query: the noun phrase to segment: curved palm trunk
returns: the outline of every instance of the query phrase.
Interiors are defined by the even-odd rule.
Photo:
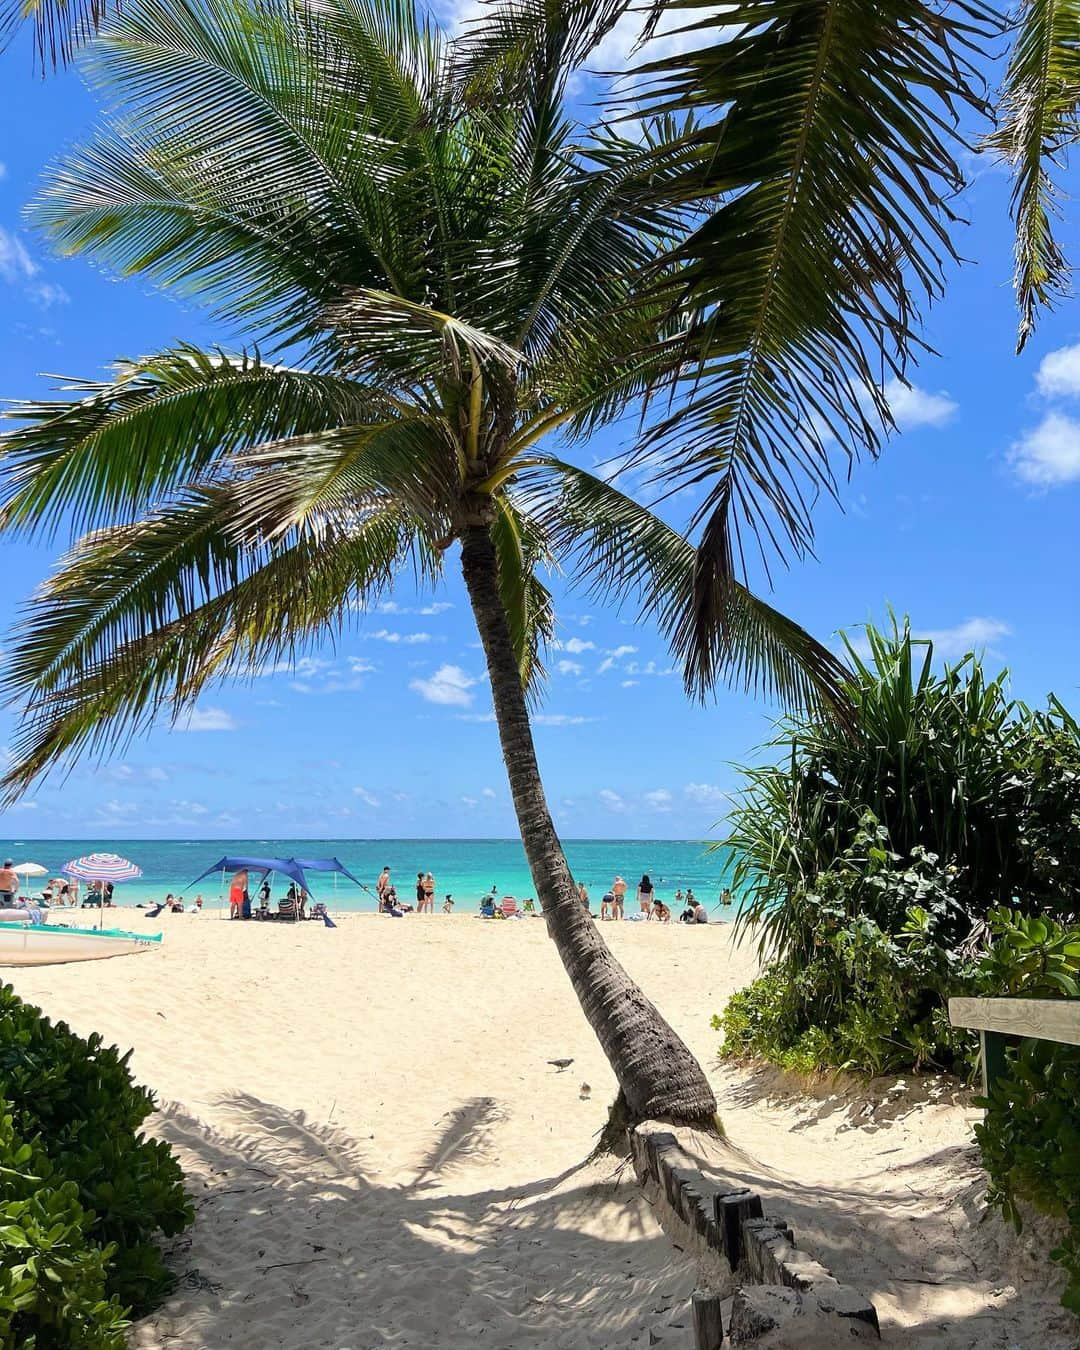
[[[712,1121],[717,1102],[706,1077],[691,1052],[615,959],[580,902],[547,806],[536,757],[526,701],[499,590],[497,557],[487,527],[474,524],[462,534],[462,570],[487,661],[500,740],[523,844],[548,927],[586,1016],[616,1074],[631,1120],[659,1117],[688,1122]]]

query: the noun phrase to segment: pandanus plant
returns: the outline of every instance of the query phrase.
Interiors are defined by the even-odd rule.
[[[529,721],[553,613],[541,569],[552,563],[616,600],[634,599],[671,641],[693,689],[706,689],[720,672],[802,703],[835,697],[838,663],[803,631],[731,579],[717,590],[708,638],[688,618],[694,586],[694,545],[631,497],[555,453],[625,413],[664,367],[676,320],[633,280],[670,245],[679,216],[653,204],[644,163],[658,163],[655,144],[601,131],[590,138],[563,113],[563,84],[578,58],[573,31],[554,23],[523,100],[508,103],[496,82],[462,81],[447,42],[404,0],[269,0],[250,8],[233,0],[134,0],[107,24],[90,66],[115,102],[107,130],[58,165],[35,210],[56,246],[208,303],[215,316],[260,344],[238,354],[180,346],[118,366],[109,381],[69,385],[58,400],[22,403],[0,453],[0,524],[11,533],[72,522],[81,539],[34,600],[8,656],[6,686],[25,711],[6,785],[10,797],[60,760],[114,746],[166,710],[178,717],[210,681],[244,675],[286,657],[373,605],[404,568],[433,584],[451,559],[459,563],[481,640],[515,811],[549,932],[616,1075],[631,1118],[711,1119],[717,1103],[696,1059],[617,962],[580,904],[546,803]]]

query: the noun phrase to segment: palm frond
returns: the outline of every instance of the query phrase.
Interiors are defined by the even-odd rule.
[[[239,449],[267,440],[319,432],[389,414],[395,402],[376,390],[340,376],[316,374],[264,362],[257,353],[234,355],[184,346],[117,366],[112,380],[68,382],[60,392],[83,397],[16,403],[3,415],[25,423],[0,438],[0,527],[32,530],[54,528],[61,518],[72,520],[74,531],[135,518],[180,486],[205,476],[213,464]]]
[[[685,404],[655,426],[649,447],[669,451],[662,477],[670,487],[702,484],[707,488],[694,525],[702,527],[699,574],[715,573],[721,586],[731,550],[741,559],[746,535],[766,557],[803,553],[812,543],[812,501],[835,490],[834,460],[877,451],[889,414],[880,390],[919,351],[918,306],[941,293],[944,264],[953,257],[950,201],[963,182],[958,162],[960,114],[983,105],[975,62],[995,25],[993,11],[981,1],[891,0],[745,0],[699,17],[697,0],[674,0],[666,9],[687,11],[687,31],[701,34],[698,48],[644,67],[646,105],[676,116],[690,113],[701,119],[681,139],[682,172],[663,188],[674,201],[695,204],[705,218],[673,254],[674,274],[661,280],[664,294],[691,314],[685,354],[694,360]]]
[[[1013,173],[1012,215],[1016,226],[1015,284],[1020,315],[1016,350],[1021,351],[1034,328],[1039,308],[1049,309],[1070,293],[1070,271],[1065,254],[1055,238],[1053,220],[1059,213],[1059,192],[1053,175],[1064,168],[1064,155],[1080,131],[1080,4],[1075,0],[1024,0],[1014,23],[1015,37],[1001,98],[1002,116],[986,144],[1011,166]]]
[[[573,584],[586,585],[594,597],[637,604],[639,621],[657,623],[682,667],[687,693],[702,699],[722,679],[747,691],[755,691],[790,707],[816,708],[842,714],[847,702],[843,687],[848,674],[838,658],[793,621],[751,593],[729,572],[709,581],[715,592],[706,622],[697,607],[701,579],[698,556],[692,543],[646,508],[606,482],[574,466],[550,459],[522,476],[523,507],[543,530],[557,559],[565,564]]]
[[[546,680],[543,653],[554,632],[554,609],[552,596],[537,573],[537,566],[547,560],[544,542],[534,523],[517,510],[513,502],[504,495],[496,501],[496,515],[491,532],[499,567],[499,585],[523,686],[531,704],[539,702]]]
[[[0,4],[0,54],[4,51],[23,26],[28,23],[32,26],[35,63],[43,71],[70,63],[76,50],[93,37],[112,7],[107,0],[3,0]]]
[[[384,593],[398,568],[411,557],[422,579],[430,579],[440,560],[398,504],[372,502],[365,512],[267,542],[240,544],[235,523],[242,485],[206,488],[140,522],[87,536],[37,593],[23,617],[18,640],[8,651],[2,689],[22,702],[23,715],[3,789],[8,801],[66,756],[105,751],[122,744],[166,710],[176,719],[212,680],[249,675],[269,663],[289,658],[318,636],[337,633],[350,617]]]

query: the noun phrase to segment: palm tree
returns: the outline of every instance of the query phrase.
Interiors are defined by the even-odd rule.
[[[487,664],[499,735],[526,854],[553,940],[618,1079],[630,1118],[711,1119],[716,1100],[695,1058],[617,963],[578,902],[543,793],[528,715],[553,611],[537,567],[552,559],[619,600],[634,597],[667,634],[689,672],[720,669],[799,701],[835,698],[840,672],[833,656],[736,583],[716,598],[723,617],[703,645],[684,619],[694,595],[694,546],[625,494],[543,448],[554,435],[573,441],[622,413],[665,361],[673,325],[656,302],[637,298],[630,280],[669,245],[678,215],[650,202],[656,146],[601,132],[583,150],[562,108],[563,83],[577,56],[573,31],[554,21],[524,100],[507,102],[499,83],[463,82],[440,34],[417,18],[411,0],[268,0],[252,10],[233,0],[135,0],[109,22],[94,55],[96,75],[119,101],[109,129],[57,168],[35,212],[58,246],[209,302],[218,316],[261,340],[263,349],[231,354],[182,346],[118,366],[111,380],[68,385],[62,399],[21,404],[0,458],[0,524],[8,530],[50,527],[64,511],[84,535],[34,601],[7,664],[6,686],[25,711],[6,791],[12,796],[57,762],[118,744],[167,707],[176,717],[210,680],[257,671],[374,603],[403,566],[433,582],[456,546]]]

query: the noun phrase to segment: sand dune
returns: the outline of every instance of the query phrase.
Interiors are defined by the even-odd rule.
[[[487,924],[463,915],[391,920],[372,915],[346,916],[337,929],[232,923],[185,915],[162,919],[166,940],[161,954],[8,974],[20,992],[84,1033],[94,1029],[134,1051],[134,1072],[157,1090],[162,1106],[154,1127],[179,1148],[196,1200],[198,1221],[172,1254],[182,1284],[173,1299],[131,1333],[133,1347],[371,1349],[378,1347],[625,1347],[649,1342],[649,1331],[685,1344],[685,1302],[694,1285],[694,1268],[665,1235],[628,1175],[586,1160],[615,1089],[608,1067],[582,1017],[541,921]],[[773,1195],[827,1264],[877,1298],[888,1340],[903,1325],[905,1345],[1027,1347],[1065,1350],[1077,1341],[1051,1290],[1017,1292],[1018,1273],[994,1223],[975,1228],[977,1174],[969,1147],[971,1110],[946,1093],[936,1104],[894,1092],[871,1110],[869,1099],[792,1097],[776,1080],[713,1068],[737,1164]],[[708,1018],[754,970],[749,952],[732,950],[728,929],[624,924],[604,928],[618,955],[706,1062],[717,1045]],[[565,1073],[547,1062],[572,1057]]]

